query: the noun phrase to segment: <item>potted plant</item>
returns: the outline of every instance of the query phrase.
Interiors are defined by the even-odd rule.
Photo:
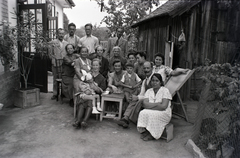
[[[15,106],[23,108],[40,104],[39,98],[40,94],[40,92],[39,88],[30,87],[29,88],[27,83],[32,64],[32,62],[36,53],[40,54],[41,58],[47,56],[48,48],[48,42],[47,33],[43,31],[43,29],[41,26],[37,25],[38,22],[33,13],[23,11],[22,13],[18,14],[16,12],[14,13],[15,17],[13,18],[17,20],[17,25],[11,28],[12,32],[11,36],[9,45],[11,45],[11,49],[15,49],[13,47],[18,48],[18,55],[19,71],[22,78],[24,82],[21,84],[20,89],[15,90],[15,95],[14,104]],[[34,52],[27,53],[23,51],[29,47],[28,43],[31,42],[35,50]],[[9,50],[8,52],[4,52],[9,54],[9,60],[12,55]],[[6,55],[5,59],[7,59],[8,56]],[[3,38],[7,38],[6,36]]]

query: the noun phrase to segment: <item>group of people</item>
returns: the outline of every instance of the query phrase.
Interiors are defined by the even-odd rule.
[[[51,46],[51,52],[53,79],[53,95],[51,99],[56,99],[57,90],[56,87],[56,60],[63,59],[62,66],[62,94],[70,100],[69,105],[73,106],[75,100],[77,111],[77,117],[73,125],[75,128],[84,128],[88,126],[88,120],[93,111],[100,114],[101,110],[100,100],[102,93],[120,93],[124,94],[124,99],[125,105],[123,117],[115,122],[119,125],[126,129],[131,121],[137,124],[137,128],[141,135],[141,139],[145,140],[159,139],[165,127],[169,122],[171,118],[171,101],[172,97],[168,89],[164,87],[167,77],[186,73],[186,71],[174,71],[169,67],[164,65],[164,55],[157,53],[153,62],[146,61],[146,52],[138,51],[128,50],[127,41],[123,37],[124,30],[121,27],[116,30],[117,36],[109,39],[106,51],[99,43],[98,38],[92,35],[92,24],[86,24],[85,27],[86,36],[80,38],[75,34],[76,28],[76,24],[70,23],[68,26],[69,33],[64,36],[64,29],[57,29],[57,39],[50,42]]]

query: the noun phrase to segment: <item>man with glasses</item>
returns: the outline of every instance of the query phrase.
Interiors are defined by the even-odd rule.
[[[76,34],[75,36],[76,26],[74,23],[70,23],[68,26],[68,30],[69,34],[67,34],[64,36],[64,40],[66,41],[70,44],[71,44],[75,47],[75,51],[77,51],[80,46],[80,39]]]

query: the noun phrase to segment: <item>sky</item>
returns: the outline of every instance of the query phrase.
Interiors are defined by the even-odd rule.
[[[76,6],[71,9],[66,8],[65,7],[64,12],[67,16],[70,24],[72,22],[76,24],[77,28],[79,28],[82,26],[83,26],[88,23],[92,23],[93,25],[97,24],[97,26],[105,27],[107,25],[104,23],[100,24],[101,20],[108,14],[105,12],[100,12],[100,7],[95,0],[73,0]],[[161,0],[161,4],[165,3],[168,0]],[[104,0],[105,3],[109,2],[107,1],[109,0]],[[154,9],[156,9],[155,7]]]
[[[76,24],[77,28],[79,28],[82,26],[83,26],[88,23],[92,23],[93,25],[97,24],[97,26],[103,26],[101,27],[107,26],[103,23],[100,25],[101,20],[108,14],[105,12],[100,12],[100,7],[95,0],[73,0],[76,6],[71,9],[66,8],[65,7],[64,12],[67,16],[70,24],[72,22]]]

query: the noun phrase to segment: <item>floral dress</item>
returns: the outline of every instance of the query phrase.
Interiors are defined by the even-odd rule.
[[[159,139],[161,136],[163,132],[166,125],[170,122],[172,114],[171,106],[171,102],[169,102],[168,107],[164,110],[163,111],[147,109],[142,110],[139,114],[137,125],[137,128],[140,133],[144,132],[147,129],[155,139]],[[155,103],[159,102],[161,103],[163,98],[167,99],[172,100],[172,97],[168,89],[164,87],[161,87],[158,91],[156,95],[154,93],[153,88],[149,89],[145,94],[144,98],[148,98],[150,103]]]

